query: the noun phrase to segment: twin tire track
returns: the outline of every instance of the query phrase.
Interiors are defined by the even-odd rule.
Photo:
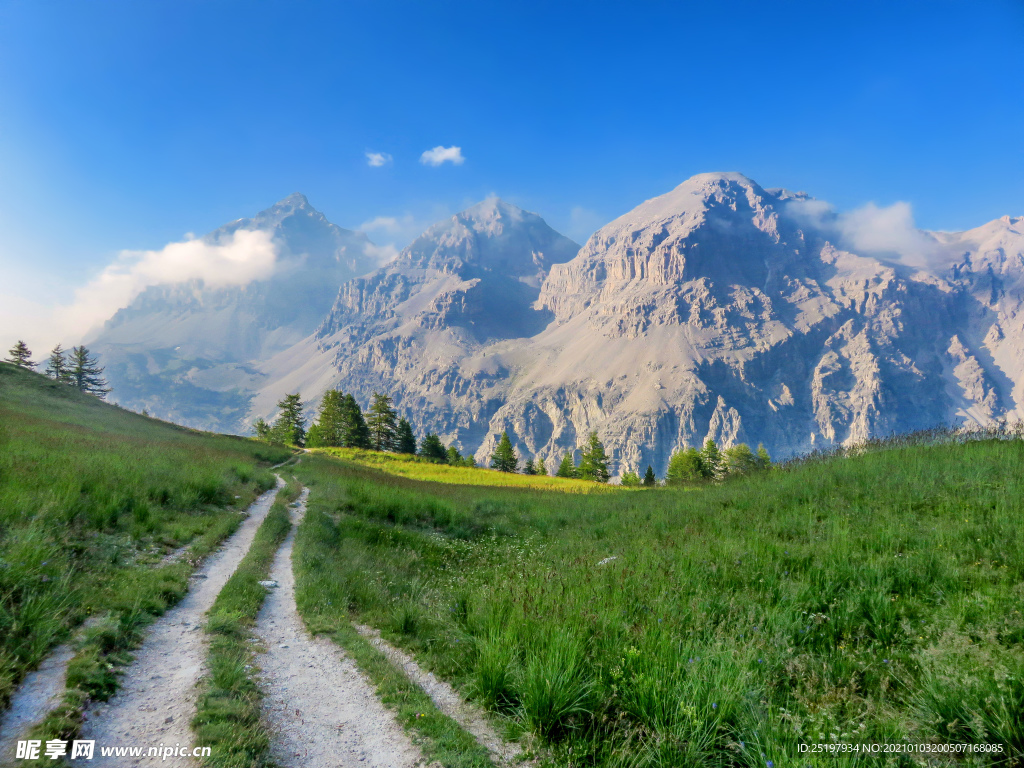
[[[288,506],[292,525],[273,562],[269,578],[279,585],[269,589],[254,630],[264,649],[258,657],[265,720],[271,731],[271,758],[283,768],[418,768],[427,762],[393,715],[379,700],[374,687],[333,641],[309,634],[296,608],[292,555],[295,532],[305,513],[309,489],[304,489],[298,501]],[[242,560],[284,483],[279,476],[276,488],[263,494],[249,508],[247,518],[193,577],[194,584],[184,599],[152,624],[132,663],[124,671],[117,694],[107,703],[96,702],[87,707],[81,738],[97,742],[91,766],[174,766],[178,768],[201,768],[200,760],[190,757],[102,757],[99,747],[193,747],[195,737],[190,727],[206,662],[208,638],[203,630],[207,612]],[[484,721],[483,714],[458,703],[460,697],[444,683],[418,669],[414,661],[377,638],[372,641],[434,699],[439,708],[471,732],[502,766],[518,758],[518,748],[505,744]],[[17,696],[1,722],[0,747],[2,764],[13,755],[14,741],[47,711],[47,701],[36,689],[47,691],[50,706],[58,700],[70,651],[59,649],[23,685],[18,695],[35,696],[34,709],[16,710]]]

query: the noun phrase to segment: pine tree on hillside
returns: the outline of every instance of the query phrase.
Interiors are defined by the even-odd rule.
[[[448,451],[442,443],[437,435],[433,433],[429,433],[424,437],[419,450],[419,455],[427,459],[436,463],[448,463]]]
[[[643,479],[643,485],[646,487],[652,487],[656,486],[657,481],[656,480],[655,474],[651,465],[648,465],[645,473]]]
[[[403,418],[399,420],[396,435],[396,452],[404,454],[416,454],[417,450],[416,440],[411,425],[407,419]]]
[[[369,412],[366,422],[369,431],[371,447],[380,451],[394,451],[397,427],[397,413],[393,408],[390,396],[374,392],[374,400]]]
[[[701,454],[696,448],[692,447],[673,453],[670,458],[665,478],[666,485],[678,485],[701,481],[705,476]]]
[[[555,475],[556,477],[569,478],[574,478],[578,477],[577,470],[572,452],[570,452],[565,455],[560,463]]]
[[[9,351],[10,357],[5,359],[4,361],[23,368],[30,369],[37,365],[31,361],[31,353],[24,341],[19,340],[15,344]]]
[[[262,440],[266,440],[269,438],[271,429],[270,425],[261,417],[256,419],[253,424],[253,428],[256,438]]]
[[[342,406],[343,397],[342,393],[336,390],[329,390],[324,395],[320,407],[318,420],[310,427],[306,437],[306,446],[311,447],[339,447],[343,445],[346,426]]]
[[[69,383],[84,393],[92,394],[102,399],[111,391],[102,375],[105,368],[98,365],[96,360],[85,346],[76,346],[71,349],[70,358]]]
[[[533,459],[529,459],[525,464],[523,470],[523,474],[528,475],[537,475]]]
[[[61,383],[70,383],[71,379],[70,367],[66,357],[66,354],[59,342],[51,352],[47,361],[45,372],[47,376]]]
[[[345,394],[341,399],[340,407],[342,414],[341,420],[342,424],[341,447],[367,449],[371,447],[371,441],[370,432],[360,407],[352,394]]]
[[[518,467],[518,458],[513,448],[509,437],[507,431],[503,431],[502,435],[496,448],[491,458],[491,467],[500,471],[513,473],[517,471]]]
[[[721,479],[725,473],[725,465],[723,457],[714,440],[708,439],[700,453],[702,465],[702,470],[705,477],[709,479]]]
[[[603,446],[595,432],[590,433],[587,443],[583,449],[578,474],[580,478],[604,483],[609,481],[610,475],[608,468],[608,459]]]
[[[305,441],[305,423],[300,393],[286,394],[282,401],[277,402],[277,407],[282,410],[271,430],[272,439],[283,443],[302,447]]]
[[[536,474],[540,476],[548,476],[548,471],[543,459],[538,456],[534,460],[534,469]]]
[[[772,463],[769,453],[763,444],[759,444],[756,454],[756,459],[757,469],[764,471],[771,469]]]

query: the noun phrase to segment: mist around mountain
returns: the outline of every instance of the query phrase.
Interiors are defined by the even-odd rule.
[[[366,406],[375,391],[387,392],[420,435],[433,431],[465,453],[488,456],[501,432],[507,430],[520,456],[544,458],[550,471],[594,429],[600,434],[618,473],[652,466],[662,475],[672,450],[714,439],[721,445],[764,443],[776,458],[942,424],[1021,417],[1024,382],[1024,220],[1005,217],[963,233],[909,231],[894,239],[867,225],[858,230],[806,194],[764,188],[739,173],[700,174],[599,229],[582,248],[554,231],[539,216],[492,198],[431,227],[387,265],[372,271],[370,262],[334,260],[307,281],[311,263],[242,289],[210,293],[185,287],[154,289],[109,323],[102,339],[122,353],[114,390],[128,378],[139,402],[169,403],[197,425],[242,431],[256,417],[271,418],[283,393],[299,391],[312,410],[329,387],[351,392]],[[303,201],[298,207],[283,202],[251,221],[276,228],[284,253],[353,253],[369,241],[328,224]],[[333,248],[296,247],[294,234],[317,231]]]
[[[298,192],[253,217],[235,220],[202,238],[208,243],[219,243],[240,231],[269,232],[278,251],[273,275],[238,286],[209,286],[198,280],[148,287],[127,307],[118,311],[89,344],[101,354],[118,404],[193,427],[228,432],[242,432],[252,396],[264,377],[256,365],[302,340],[319,326],[337,295],[338,286],[353,277],[370,271],[378,264],[374,246],[363,233],[346,230],[331,223]]]

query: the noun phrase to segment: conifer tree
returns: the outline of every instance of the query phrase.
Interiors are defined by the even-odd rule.
[[[411,425],[407,419],[403,418],[399,420],[396,435],[396,452],[404,454],[414,454],[418,451],[415,437]]]
[[[709,438],[700,453],[702,472],[707,479],[721,479],[725,473],[725,466],[723,457],[714,440]]]
[[[643,479],[643,485],[646,487],[655,487],[657,482],[654,471],[651,465],[648,465],[645,473]]]
[[[276,405],[282,410],[271,431],[273,437],[281,442],[301,447],[304,445],[306,432],[300,393],[286,394]]]
[[[45,371],[46,375],[56,381],[63,383],[70,383],[71,378],[70,373],[70,367],[67,360],[65,352],[59,342],[50,353]]]
[[[491,467],[500,471],[515,473],[518,469],[518,458],[513,448],[509,437],[507,431],[503,431],[502,435],[496,448],[491,458]]]
[[[271,429],[270,425],[261,417],[255,420],[253,427],[257,439],[263,440],[267,440],[269,437]]]
[[[758,445],[755,461],[758,470],[765,471],[771,469],[772,465],[771,459],[769,454],[763,443]]]
[[[548,476],[548,471],[543,459],[538,456],[534,460],[534,469],[536,474],[540,476]]]
[[[580,478],[604,483],[609,481],[610,475],[607,465],[608,459],[603,446],[595,432],[590,433],[587,443],[584,447],[578,472]]]
[[[339,444],[343,447],[352,448],[367,449],[371,447],[370,433],[361,409],[352,394],[345,394],[341,399],[341,440]]]
[[[452,466],[463,466],[465,461],[458,449],[454,445],[447,448],[447,463]]]
[[[705,477],[701,453],[694,446],[671,454],[665,478],[666,485],[678,485],[700,481]]]
[[[577,478],[577,468],[574,461],[573,452],[568,452],[562,459],[556,472],[556,477],[569,478]]]
[[[532,459],[526,460],[523,470],[523,474],[528,475],[536,475],[537,473]]]
[[[99,366],[96,360],[85,346],[74,346],[71,351],[70,368],[69,372],[71,384],[82,392],[94,395],[102,399],[111,391],[102,375],[104,368]]]
[[[320,408],[318,421],[311,426],[305,440],[309,447],[338,447],[343,446],[346,433],[346,420],[342,405],[343,401],[343,394],[336,390],[329,390],[324,395]]]
[[[15,344],[9,351],[10,357],[3,360],[18,367],[29,369],[33,368],[36,364],[31,361],[31,353],[24,341],[19,340]]]
[[[419,455],[427,459],[436,463],[448,463],[448,452],[436,434],[432,433],[428,433],[424,438],[419,449]]]
[[[395,443],[397,427],[397,414],[392,405],[391,396],[374,392],[373,396],[374,400],[369,412],[366,422],[369,431],[371,447],[380,451],[394,451]]]

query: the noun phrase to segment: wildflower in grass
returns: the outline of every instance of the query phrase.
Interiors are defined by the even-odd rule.
[[[717,709],[717,703],[712,703],[712,707],[713,709]]]

